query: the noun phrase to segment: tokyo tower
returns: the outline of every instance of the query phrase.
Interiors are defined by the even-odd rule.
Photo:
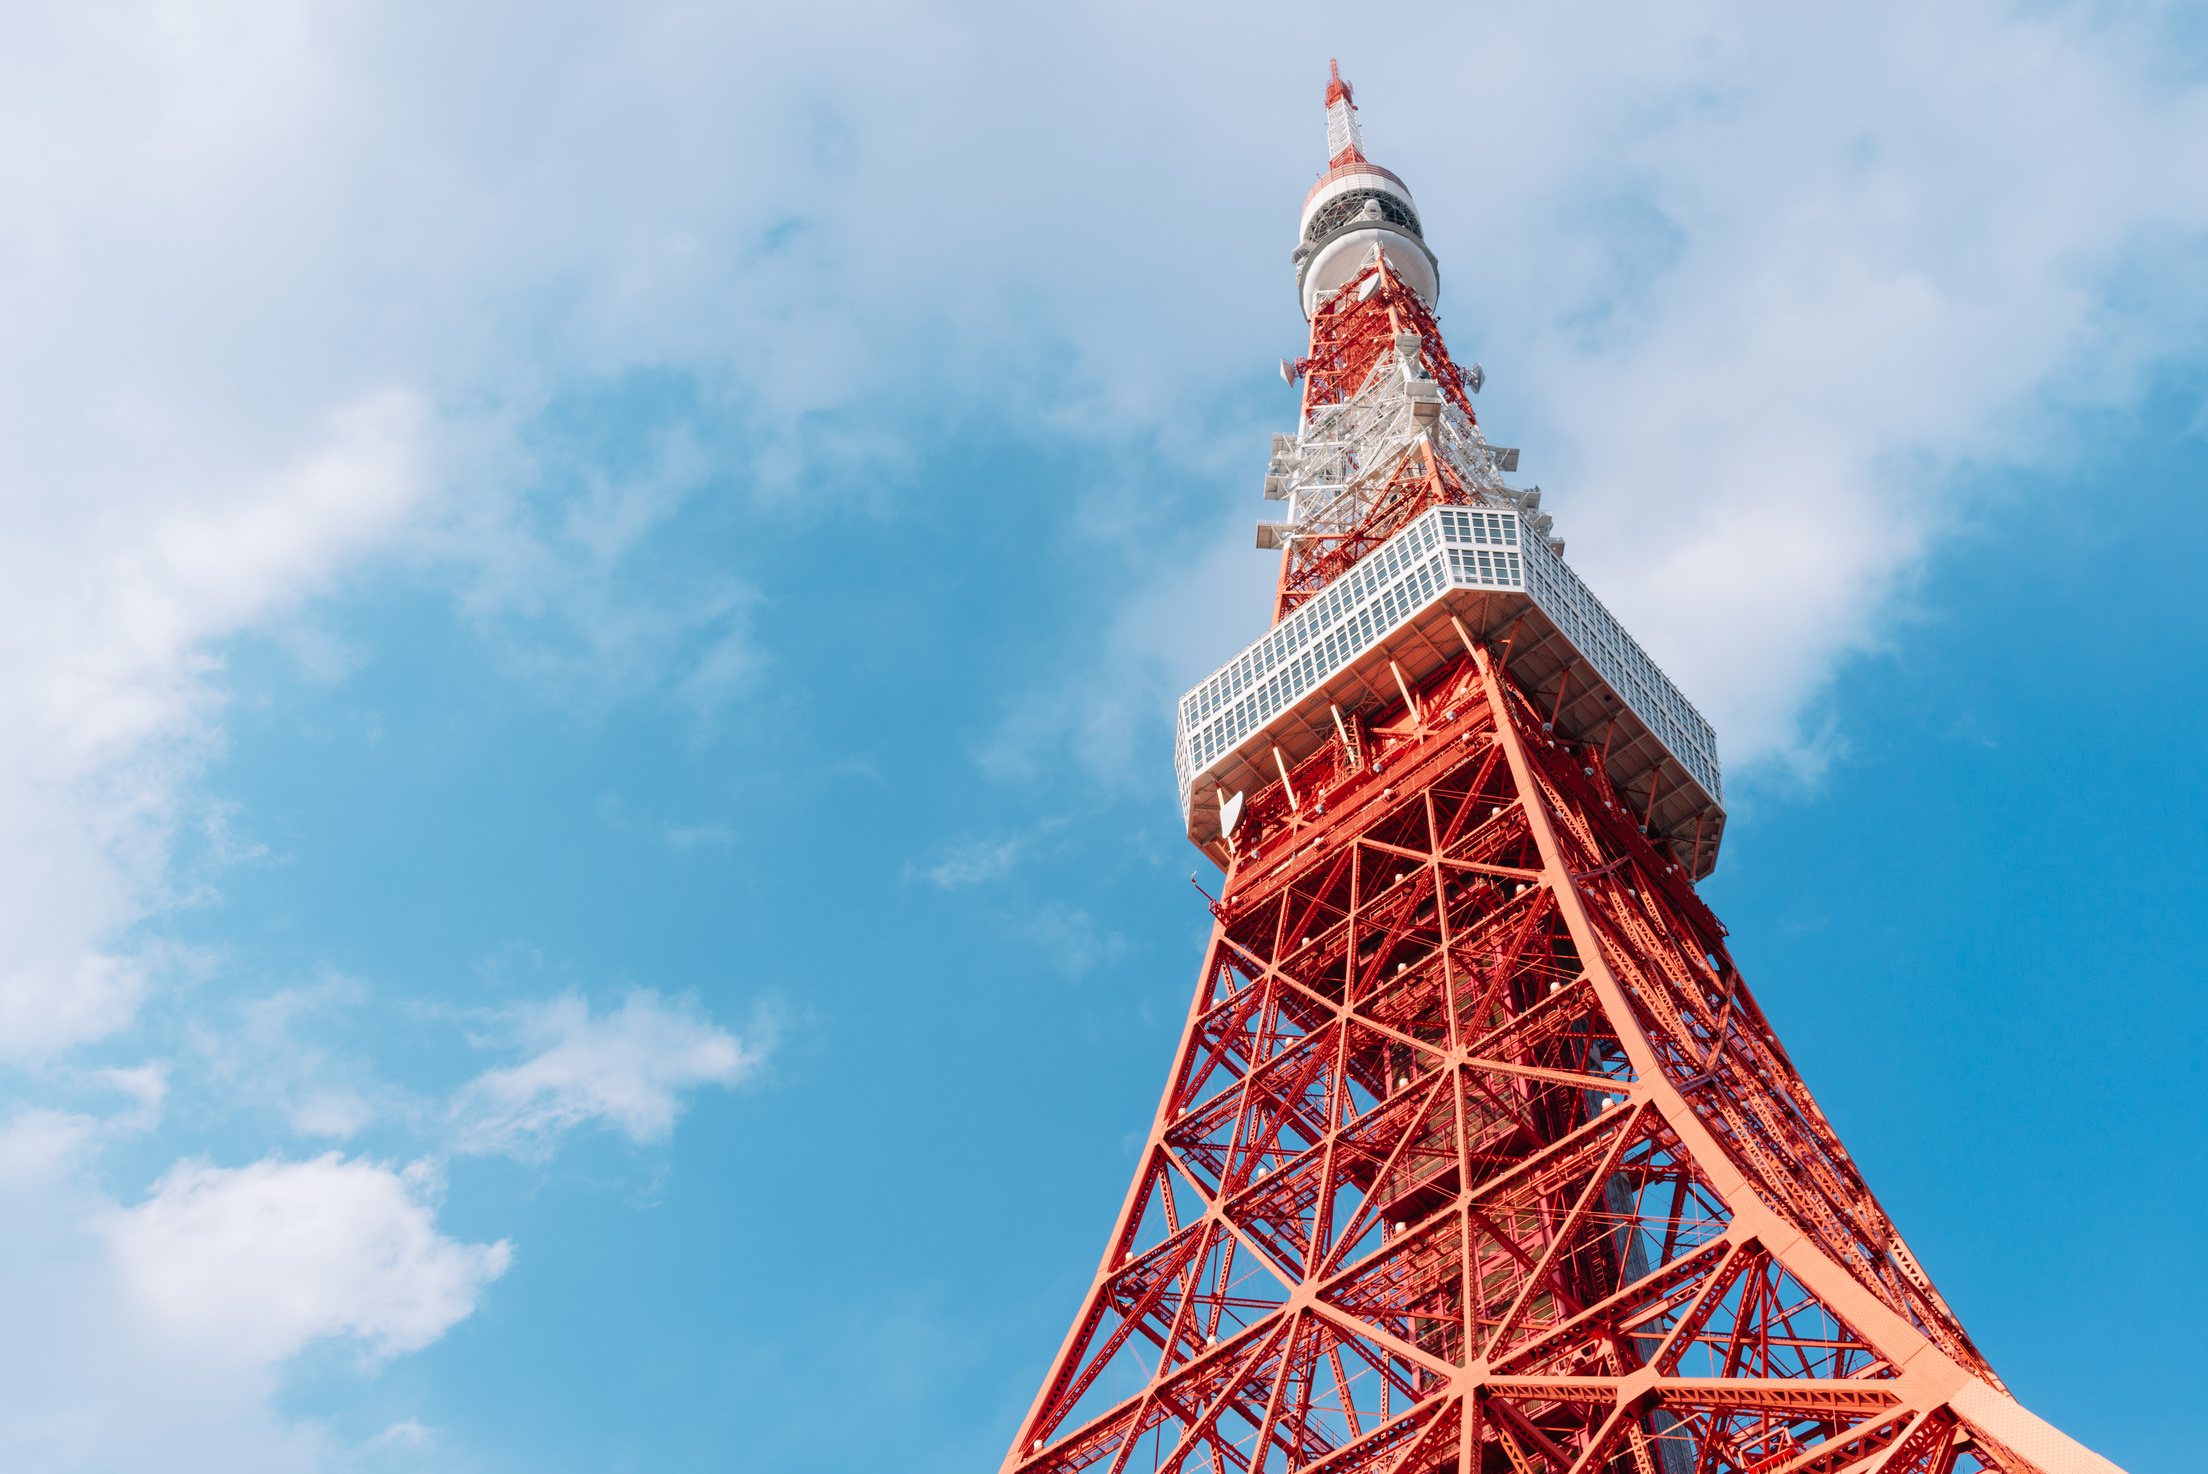
[[[1366,159],[1350,87],[1336,72],[1326,91],[1329,162],[1306,200],[1293,260],[1310,350],[1283,371],[1303,388],[1297,430],[1275,436],[1264,492],[1287,507],[1257,538],[1282,554],[1271,628],[1180,702],[1175,756],[1189,837],[1227,873],[1187,1023],[1131,1186],[1082,1306],[1002,1466],[1010,1471],[1392,1474],[2060,1474],[2116,1468],[2018,1405],[1920,1267],[1811,1096],[1726,950],[1725,929],[1696,894],[1723,837],[1722,785],[1712,729],[1571,570],[1537,491],[1506,486],[1517,452],[1488,443],[1470,404],[1482,376],[1451,361],[1434,317],[1440,271],[1404,182]]]

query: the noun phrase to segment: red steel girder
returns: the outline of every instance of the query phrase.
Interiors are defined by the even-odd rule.
[[[1913,1260],[1783,1051],[1694,891],[1646,841],[1579,745],[1552,734],[1484,648],[1473,647],[1370,726],[1366,763],[1328,786],[1252,796],[1178,1054],[1135,1180],[1083,1308],[1002,1467],[1009,1470],[1463,1471],[1467,1474],[1852,1474],[2114,1470],[2015,1403]]]

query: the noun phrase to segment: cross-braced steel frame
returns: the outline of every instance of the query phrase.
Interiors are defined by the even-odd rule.
[[[1921,1271],[1817,1107],[1724,948],[1724,931],[1674,865],[1647,843],[1591,747],[1554,736],[1490,650],[1467,638],[1463,654],[1337,749],[1314,756],[1259,800],[1232,866],[1175,1066],[1093,1287],[1004,1465],[1006,1471],[1573,1474],[1887,1474],[2114,1470],[2015,1403]]]

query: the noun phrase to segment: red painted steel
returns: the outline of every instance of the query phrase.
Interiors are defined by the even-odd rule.
[[[1006,1473],[1287,1474],[1925,1474],[2114,1474],[2115,1468],[2017,1405],[1918,1265],[1821,1112],[1727,953],[1724,929],[1610,786],[1596,733],[1567,736],[1483,645],[1470,644],[1396,703],[1340,728],[1336,743],[1249,795],[1185,1030],[1130,1191],[1081,1310],[1002,1466]],[[1447,364],[1432,317],[1403,291],[1318,315],[1307,395],[1348,393],[1396,331],[1419,331],[1431,365]]]
[[[1638,831],[1587,744],[1542,733],[1543,714],[1475,647],[1367,728],[1362,759],[1340,744],[1260,796],[1264,835],[1235,856],[1173,1073],[1094,1285],[1004,1468],[1008,1470],[1480,1471],[1484,1474],[1854,1474],[1858,1471],[2111,1470],[2014,1403],[1906,1249],[1804,1085],[1726,952],[1723,927]]]
[[[1397,352],[1397,335],[1417,334],[1425,371],[1475,426],[1464,374],[1449,356],[1434,315],[1413,291],[1391,272],[1384,259],[1357,279],[1379,278],[1372,292],[1342,291],[1314,314],[1309,352],[1290,367],[1303,382],[1302,418],[1355,396],[1379,359]],[[1290,544],[1282,561],[1273,615],[1275,624],[1419,515],[1436,504],[1468,504],[1473,500],[1445,459],[1428,451],[1402,459],[1355,525],[1332,534],[1300,536]]]

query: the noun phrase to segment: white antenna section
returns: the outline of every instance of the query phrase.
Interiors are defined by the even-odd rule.
[[[1361,130],[1355,115],[1354,105],[1346,96],[1327,108],[1328,155],[1330,159],[1339,158],[1346,150],[1361,158],[1363,154]]]
[[[1361,130],[1357,121],[1351,86],[1340,77],[1338,63],[1330,61],[1330,81],[1326,94],[1328,133],[1328,155],[1330,165],[1352,158],[1364,158]]]

